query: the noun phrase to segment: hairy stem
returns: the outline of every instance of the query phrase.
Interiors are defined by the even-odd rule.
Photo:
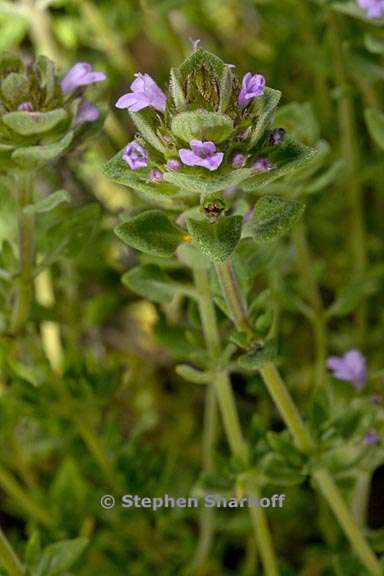
[[[213,384],[220,410],[227,438],[232,454],[243,467],[247,467],[249,463],[249,449],[243,437],[235,401],[229,377],[226,371],[218,372]],[[206,270],[194,269],[195,284],[199,295],[199,306],[205,338],[213,360],[217,359],[221,347],[216,314],[208,274]],[[259,549],[266,576],[278,576],[277,562],[273,548],[272,540],[264,510],[258,508],[256,512],[257,516],[251,515]],[[253,484],[252,495],[258,496],[257,488]]]
[[[12,547],[4,533],[0,528],[0,563],[4,566],[11,576],[21,576],[25,573],[24,568]]]
[[[29,315],[31,305],[33,290],[34,243],[34,218],[33,214],[28,214],[23,210],[31,201],[33,179],[31,172],[23,172],[19,174],[17,190],[17,208],[18,230],[19,272],[16,287],[16,300],[13,311],[11,329],[13,334],[17,334],[23,331]]]
[[[316,482],[323,496],[334,513],[357,555],[362,563],[372,575],[379,576],[382,572],[379,562],[355,521],[342,496],[339,489],[327,470],[321,469],[313,471],[312,476]],[[294,402],[286,386],[273,363],[269,363],[259,370],[267,388],[282,416],[298,447],[303,453],[310,454],[316,450],[316,446],[300,415]],[[221,282],[222,289],[236,326],[250,326],[247,315],[246,306],[241,294],[231,262],[228,260],[218,266],[219,279],[225,278],[226,282]],[[238,286],[227,287],[228,278]],[[233,299],[239,298],[238,303]],[[230,269],[232,273],[228,274]]]

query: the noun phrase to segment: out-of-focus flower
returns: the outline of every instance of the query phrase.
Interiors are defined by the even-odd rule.
[[[224,153],[220,152],[217,152],[215,143],[210,141],[204,142],[197,140],[192,140],[190,143],[191,149],[183,149],[179,150],[179,155],[183,164],[190,166],[200,166],[212,171],[217,170],[223,161]]]
[[[371,19],[375,19],[380,18],[384,16],[384,0],[357,0],[358,6],[365,12],[367,17]]]
[[[85,122],[93,122],[99,119],[100,113],[97,107],[93,103],[85,101],[80,104],[77,114],[76,119],[77,124]]]
[[[375,430],[372,429],[368,431],[364,438],[364,443],[366,446],[378,444],[380,440],[380,436],[379,435]]]
[[[356,389],[360,390],[365,386],[367,378],[367,374],[366,359],[360,351],[355,349],[348,351],[343,357],[332,356],[328,358],[326,365],[332,372],[334,377],[339,380],[348,381],[352,383]]]
[[[130,86],[131,92],[120,97],[116,103],[116,107],[122,109],[127,109],[132,112],[137,112],[147,107],[152,107],[159,111],[164,112],[166,107],[166,96],[149,74],[135,73],[135,79]]]
[[[33,107],[31,103],[32,102],[23,102],[18,106],[17,110],[20,111],[32,112],[33,111]]]
[[[256,171],[261,172],[270,171],[273,167],[271,163],[268,159],[262,157],[258,157],[255,161],[252,166],[252,168]]]
[[[154,168],[150,173],[150,180],[153,182],[161,182],[163,179],[163,174],[160,169]]]
[[[181,162],[177,159],[171,159],[167,161],[166,165],[169,170],[175,172],[181,169],[182,166]]]
[[[253,99],[264,94],[264,89],[266,84],[266,80],[264,76],[260,74],[253,74],[249,72],[243,77],[241,90],[240,92],[238,101],[241,108],[243,108],[249,104]]]
[[[232,161],[232,166],[235,168],[242,168],[245,164],[247,158],[244,154],[238,153],[237,153],[233,156]]]
[[[84,86],[103,81],[106,79],[105,73],[94,71],[90,63],[81,62],[74,65],[67,73],[64,77],[61,83],[61,88],[64,94],[70,94],[79,87]]]
[[[148,155],[146,149],[142,145],[135,141],[131,141],[127,146],[124,151],[123,158],[128,164],[132,170],[144,168],[148,165]]]
[[[379,405],[382,403],[383,399],[382,395],[377,393],[375,393],[370,396],[370,400],[372,404]]]
[[[275,145],[279,145],[283,143],[285,135],[286,132],[284,128],[277,128],[272,131],[270,138],[270,144]]]

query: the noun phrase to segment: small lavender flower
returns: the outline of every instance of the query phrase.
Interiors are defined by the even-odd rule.
[[[365,12],[367,17],[371,19],[376,19],[380,18],[384,16],[384,0],[357,0],[358,6]]]
[[[367,432],[364,438],[364,444],[367,446],[378,444],[380,441],[380,437],[378,433],[374,430],[372,429]]]
[[[266,80],[264,76],[260,74],[253,74],[249,72],[243,78],[242,83],[242,87],[239,96],[238,101],[241,108],[243,108],[249,104],[253,99],[264,94],[264,89],[266,84]]]
[[[190,143],[191,149],[183,149],[179,150],[179,155],[183,164],[190,166],[200,166],[212,171],[217,170],[223,161],[224,153],[220,152],[217,152],[215,143],[210,141],[203,142],[199,140],[192,140]]]
[[[270,171],[273,167],[272,163],[267,159],[262,157],[258,157],[255,161],[252,166],[252,167],[255,171],[260,172]]]
[[[333,375],[336,379],[351,382],[356,389],[359,390],[365,386],[367,378],[367,374],[366,359],[359,350],[354,349],[349,351],[342,357],[332,356],[328,358],[326,365],[332,371]]]
[[[155,168],[151,170],[150,175],[150,180],[153,182],[161,182],[163,179],[163,174],[159,169]]]
[[[171,159],[167,161],[166,165],[169,170],[175,172],[180,170],[182,166],[181,162],[177,159]]]
[[[18,111],[22,111],[31,112],[33,111],[33,107],[31,103],[29,102],[22,102],[18,107]]]
[[[88,101],[84,101],[79,106],[76,118],[76,125],[85,122],[93,122],[99,119],[100,113],[98,109],[95,105]]]
[[[242,168],[245,164],[247,158],[244,154],[238,153],[237,153],[233,156],[232,161],[232,166],[235,168]]]
[[[123,154],[123,158],[128,164],[132,170],[144,168],[148,165],[148,156],[147,152],[144,147],[137,142],[132,140],[126,147]]]
[[[273,130],[270,136],[270,144],[275,145],[279,145],[283,143],[285,135],[286,132],[284,128],[278,128]]]
[[[377,393],[375,393],[371,395],[370,398],[371,403],[375,405],[379,405],[382,403],[383,399],[382,395]]]
[[[159,111],[164,112],[166,107],[166,96],[149,74],[135,73],[135,79],[130,86],[131,92],[120,97],[116,103],[116,107],[122,109],[126,108],[132,112],[137,112],[147,107],[152,107]]]
[[[200,39],[195,39],[191,38],[190,40],[192,45],[192,51],[195,52],[196,52],[201,41]]]
[[[69,94],[79,87],[88,85],[103,81],[106,79],[105,73],[93,71],[91,64],[85,62],[81,62],[74,65],[67,73],[64,77],[61,83],[61,87],[64,94]]]

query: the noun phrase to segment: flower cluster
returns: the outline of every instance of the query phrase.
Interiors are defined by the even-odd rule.
[[[357,0],[358,6],[365,12],[367,17],[371,19],[376,19],[384,17],[384,0]]]
[[[95,105],[84,98],[84,90],[88,85],[105,80],[104,73],[93,71],[89,63],[78,63],[70,69],[61,81],[56,72],[54,64],[45,57],[41,57],[35,62],[26,66],[21,59],[11,54],[5,53],[0,57],[0,154],[5,167],[15,164],[22,167],[36,167],[59,155],[72,144],[85,135],[85,124],[93,123],[100,118],[100,111]]]
[[[266,78],[261,74],[248,72],[240,81],[233,72],[233,66],[224,63],[215,56],[199,48],[196,41],[192,56],[180,68],[172,70],[169,94],[165,93],[148,74],[137,73],[130,87],[130,91],[119,98],[115,107],[128,110],[141,133],[134,141],[129,142],[121,156],[132,171],[147,169],[146,176],[149,181],[155,183],[163,182],[164,173],[184,171],[192,175],[201,172],[221,173],[246,168],[255,174],[274,170],[274,161],[268,157],[285,141],[285,131],[281,128],[272,130],[267,121],[262,132],[257,139],[255,133],[265,103],[274,91],[266,87]]]

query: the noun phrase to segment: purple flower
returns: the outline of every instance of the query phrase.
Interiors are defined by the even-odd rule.
[[[241,108],[243,108],[249,104],[255,97],[262,96],[264,93],[264,89],[266,84],[266,80],[264,76],[260,74],[253,74],[249,72],[243,78],[242,83],[242,87],[239,96],[238,101]]]
[[[98,109],[95,105],[87,101],[83,101],[80,105],[77,112],[76,121],[76,125],[84,122],[94,122],[99,118],[100,114]]]
[[[196,52],[201,41],[200,39],[192,39],[192,38],[190,39],[192,46],[192,51],[195,52]]]
[[[22,111],[31,112],[33,111],[33,107],[31,103],[29,102],[22,102],[18,107],[18,111]]]
[[[380,437],[376,431],[372,429],[368,431],[364,438],[364,444],[367,446],[374,445],[380,442]]]
[[[370,398],[371,403],[375,405],[379,405],[382,403],[383,399],[382,395],[377,393],[375,393],[371,395]]]
[[[224,153],[220,152],[217,152],[215,143],[210,141],[204,142],[197,140],[192,140],[190,143],[191,149],[183,149],[179,150],[179,155],[183,164],[190,166],[200,166],[206,168],[211,171],[217,170],[223,161]]]
[[[126,147],[123,154],[123,158],[128,164],[132,170],[144,168],[148,165],[148,156],[147,152],[144,147],[137,142],[132,140]]]
[[[278,128],[273,130],[270,136],[269,142],[273,145],[279,145],[283,143],[285,135],[286,132],[284,128]]]
[[[149,74],[136,73],[135,75],[135,79],[130,86],[131,92],[120,97],[116,103],[116,107],[122,109],[128,108],[127,109],[132,112],[137,112],[149,106],[154,108],[159,111],[164,112],[166,107],[166,96]]]
[[[357,3],[361,9],[365,12],[367,17],[371,19],[375,19],[380,18],[384,15],[384,0],[357,0]]]
[[[367,370],[365,358],[360,351],[355,349],[348,351],[343,357],[332,356],[328,358],[326,365],[332,372],[334,377],[337,379],[351,382],[358,391],[365,386],[367,378]]]
[[[81,62],[74,65],[67,73],[64,77],[61,83],[61,87],[64,94],[68,94],[80,87],[103,81],[106,79],[105,73],[93,71],[91,64],[85,62]]]
[[[244,154],[238,153],[237,153],[233,156],[232,161],[232,166],[235,168],[242,168],[245,164],[247,158]]]
[[[175,172],[180,170],[182,166],[181,162],[177,159],[171,159],[167,161],[166,165],[169,170]]]
[[[159,169],[155,168],[151,170],[150,175],[150,180],[153,182],[161,182],[163,179],[163,174]]]
[[[260,172],[270,171],[273,167],[273,166],[269,160],[265,158],[261,157],[260,157],[255,160],[255,161],[252,166],[252,167],[255,171]]]

